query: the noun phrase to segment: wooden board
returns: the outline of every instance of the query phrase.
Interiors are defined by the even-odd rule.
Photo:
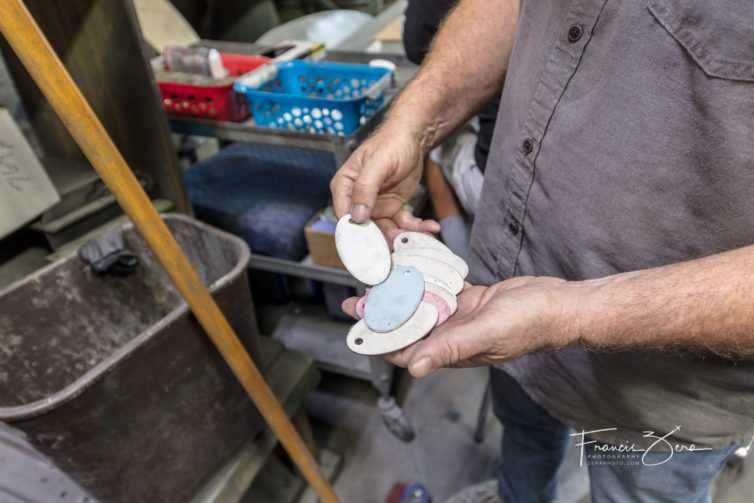
[[[199,37],[192,27],[174,6],[167,0],[133,0],[134,5],[144,39],[155,51],[162,52],[166,45],[189,45],[199,41]]]
[[[188,212],[189,207],[165,114],[148,59],[145,50],[149,50],[142,39],[132,0],[67,0],[63,2],[51,2],[47,0],[25,0],[25,4],[127,162],[139,179],[149,180],[149,196],[172,200],[179,212]],[[0,37],[0,49],[45,156],[87,162],[82,152],[5,40]]]
[[[59,201],[59,195],[48,176],[7,109],[0,107],[0,216],[0,239],[35,218]]]

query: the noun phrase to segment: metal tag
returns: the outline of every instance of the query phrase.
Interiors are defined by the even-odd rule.
[[[424,280],[422,274],[415,267],[399,267],[391,271],[387,279],[371,289],[364,305],[364,319],[368,327],[375,332],[388,332],[401,326],[412,316],[417,309],[424,293]]]
[[[436,324],[438,317],[437,309],[433,305],[422,301],[413,316],[400,327],[390,332],[378,333],[370,330],[363,318],[351,328],[347,337],[347,345],[353,352],[364,355],[377,355],[384,354],[401,349],[410,345],[424,337]]]
[[[335,232],[335,241],[338,254],[346,269],[359,281],[368,285],[375,285],[384,281],[390,273],[391,265],[389,246],[381,231],[373,221],[369,220],[361,224],[353,222],[349,213],[338,221]]]
[[[451,266],[460,274],[462,278],[466,278],[469,271],[467,263],[460,257],[456,255],[450,250],[443,250],[438,248],[424,247],[410,247],[397,250],[392,254],[393,260],[396,257],[411,256],[415,256],[431,258],[445,263]]]
[[[430,277],[436,278],[446,285],[455,296],[463,289],[464,283],[464,279],[459,272],[446,263],[432,258],[409,255],[393,255],[393,261],[394,267],[405,266],[411,266],[417,268],[425,278]]]

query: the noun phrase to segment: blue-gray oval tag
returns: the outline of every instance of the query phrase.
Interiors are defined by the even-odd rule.
[[[404,324],[416,311],[424,294],[424,278],[419,270],[410,266],[402,266],[391,271],[387,279],[371,289],[364,305],[364,319],[366,324],[373,332],[388,332],[394,330]]]

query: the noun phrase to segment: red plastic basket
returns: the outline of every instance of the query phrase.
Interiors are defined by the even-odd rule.
[[[234,77],[244,74],[271,60],[267,57],[230,54],[220,54],[223,64],[228,71],[228,79],[211,79],[207,77],[183,75],[188,78],[195,77],[196,83],[169,80],[169,74],[158,75],[157,81],[165,111],[170,114],[206,118],[230,122],[238,122],[248,117],[251,113],[246,98],[233,91]]]
[[[270,62],[270,58],[263,56],[254,56],[226,53],[219,53],[224,67],[228,70],[228,77],[237,77],[249,72],[266,63]]]

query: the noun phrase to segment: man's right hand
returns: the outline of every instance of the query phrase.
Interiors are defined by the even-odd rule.
[[[339,218],[349,213],[355,222],[361,223],[371,217],[391,242],[399,232],[414,231],[434,233],[440,230],[439,224],[431,220],[424,220],[415,217],[403,207],[415,191],[421,178],[425,153],[421,146],[418,134],[396,130],[386,124],[356,150],[337,172],[330,184],[336,214]]]
[[[404,230],[437,233],[441,229],[437,222],[419,220],[403,209],[405,202],[413,195],[421,176],[423,160],[429,149],[438,143],[500,92],[517,28],[519,0],[461,0],[443,23],[419,72],[395,99],[384,123],[377,132],[360,146],[336,174],[330,185],[337,217],[350,213],[354,221],[360,223],[371,217],[389,239]]]

